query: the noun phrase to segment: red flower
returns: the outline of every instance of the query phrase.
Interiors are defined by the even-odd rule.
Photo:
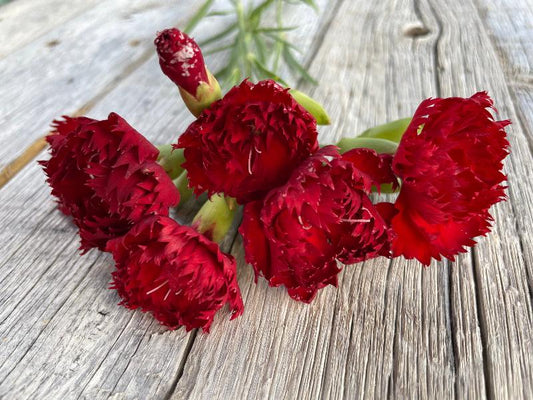
[[[271,189],[284,184],[290,175],[291,171],[318,148],[316,122],[313,117],[294,100],[287,90],[272,81],[262,81],[255,85],[245,80],[241,85],[235,87],[227,93],[223,99],[214,103],[193,123],[179,139],[176,148],[184,148],[186,162],[182,165],[187,169],[190,184],[198,195],[206,190],[211,194],[221,192],[228,196],[234,197],[241,203],[259,199]]]
[[[243,305],[236,277],[236,267],[234,258],[221,252],[218,245],[189,227],[180,225],[169,217],[156,216],[145,219],[134,227],[124,236],[108,242],[108,250],[112,252],[116,265],[112,287],[117,290],[123,300],[121,304],[131,309],[141,308],[145,312],[150,312],[163,324],[173,329],[183,325],[188,330],[201,327],[207,333],[215,314],[227,302],[232,310],[231,320],[243,313]]]
[[[351,231],[344,231],[340,238],[339,245],[343,250],[337,258],[346,264],[356,263],[380,255],[390,257],[390,231],[387,223],[382,216],[383,208],[387,207],[386,203],[372,204],[367,196],[374,189],[379,190],[382,184],[391,184],[394,191],[398,186],[398,181],[392,170],[392,154],[379,154],[374,150],[366,148],[356,148],[342,154],[342,160],[350,162],[354,169],[355,183],[352,183],[352,189],[359,189],[362,202],[356,215],[349,215],[345,217],[345,226],[351,219],[355,222],[350,225]]]
[[[333,146],[327,146],[303,162],[292,174],[289,180],[284,186],[271,190],[264,199],[246,204],[240,232],[243,236],[246,260],[253,265],[256,275],[263,275],[272,286],[285,285],[291,298],[309,303],[319,290],[329,284],[336,285],[339,269],[336,258],[342,261],[355,262],[381,254],[386,249],[388,237],[385,224],[367,197],[367,182],[349,162],[342,160]]]
[[[455,255],[465,251],[464,246],[474,246],[474,237],[488,233],[492,219],[488,211],[491,206],[505,198],[503,182],[507,177],[501,172],[503,159],[508,155],[508,144],[504,128],[510,121],[495,121],[488,109],[493,103],[486,93],[480,92],[469,98],[428,99],[421,103],[403,137],[393,161],[393,170],[402,181],[402,189],[394,205],[392,225],[395,235],[392,245],[393,254],[417,259],[428,266],[432,258],[440,260],[442,256],[453,260]]]
[[[162,168],[155,161],[159,151],[117,114],[111,113],[107,120],[99,121],[83,117],[75,118],[66,117],[61,121],[53,121],[54,131],[46,138],[50,145],[51,160],[41,162],[48,177],[48,182],[52,188],[52,194],[57,197],[59,209],[67,215],[71,215],[79,229],[82,250],[86,251],[93,247],[105,250],[107,240],[125,234],[133,224],[147,215],[155,214],[168,215],[169,207],[176,205],[179,199],[179,193]]]
[[[194,96],[197,88],[202,82],[208,83],[209,79],[202,53],[195,41],[186,34],[174,28],[163,30],[158,34],[154,42],[156,46],[160,65],[163,72],[168,77],[177,85],[189,93]]]

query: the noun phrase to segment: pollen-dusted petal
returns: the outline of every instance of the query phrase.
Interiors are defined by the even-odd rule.
[[[112,288],[116,289],[122,300],[121,304],[128,308],[152,313],[157,320],[172,330],[184,325],[187,330],[201,328],[208,333],[216,312],[226,304],[230,307],[232,320],[243,313],[243,305],[236,277],[236,266],[234,258],[222,253],[217,245],[189,227],[180,225],[169,217],[153,216],[146,218],[133,227],[126,235],[108,242],[107,250],[112,253],[116,264],[116,269],[113,273]]]
[[[292,172],[301,162],[318,149],[316,122],[313,117],[294,100],[287,90],[274,82],[267,80],[256,84],[246,81],[230,90],[223,98],[204,110],[197,120],[193,122],[179,139],[176,148],[183,148],[186,161],[182,166],[187,170],[189,181],[197,194],[207,191],[209,194],[220,193],[236,198],[239,203],[261,199],[270,189],[284,184]]]
[[[154,42],[156,46],[160,65],[163,72],[166,75],[177,85],[189,93],[194,96],[196,92],[197,87],[203,82],[207,83],[209,80],[202,53],[195,41],[186,34],[174,28],[166,29],[158,34]]]
[[[400,143],[392,164],[394,172],[402,181],[401,191],[395,203],[396,211],[391,222],[395,237],[392,244],[392,249],[395,256],[403,255],[407,258],[416,258],[428,266],[432,258],[440,260],[442,256],[452,260],[456,254],[466,251],[465,247],[475,245],[474,238],[489,232],[492,219],[488,211],[491,206],[505,198],[503,183],[507,177],[502,173],[503,161],[508,153],[508,143],[504,128],[510,121],[495,121],[490,111],[492,101],[485,92],[480,92],[469,98],[428,99],[422,102],[415,114]]]

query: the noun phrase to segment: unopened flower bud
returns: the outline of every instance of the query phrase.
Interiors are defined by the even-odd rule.
[[[207,69],[200,49],[195,41],[187,35],[175,28],[171,28],[163,31],[158,34],[154,42],[156,46],[159,57],[159,61],[162,71],[179,87],[181,96],[189,109],[196,117],[207,107],[213,102],[221,98],[221,92],[220,87],[217,81]]]

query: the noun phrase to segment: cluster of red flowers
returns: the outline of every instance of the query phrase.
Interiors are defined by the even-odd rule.
[[[183,149],[189,184],[196,194],[224,194],[243,206],[243,219],[239,231],[243,238],[246,260],[253,266],[256,277],[263,276],[273,286],[284,285],[292,299],[310,303],[320,288],[336,284],[341,262],[348,265],[379,256],[415,258],[427,266],[433,259],[452,258],[490,230],[490,207],[504,198],[502,163],[509,151],[504,128],[509,121],[495,121],[490,111],[492,100],[483,92],[468,98],[428,99],[421,103],[394,154],[381,154],[369,148],[355,148],[341,154],[336,146],[319,147],[315,118],[282,87],[273,81],[243,82],[220,99],[217,90],[209,90],[213,80],[194,41],[176,29],[160,32],[156,42],[162,69],[187,94],[182,94],[190,110],[203,110],[173,147]],[[202,328],[207,332],[217,311],[227,302],[234,318],[242,313],[243,305],[236,277],[235,259],[221,251],[217,244],[193,228],[181,225],[169,217],[169,208],[178,204],[179,192],[156,160],[159,151],[115,113],[106,120],[100,122],[87,118],[68,118],[55,122],[55,131],[48,137],[52,158],[42,163],[61,211],[71,216],[78,227],[83,251],[93,247],[112,253],[116,264],[112,287],[116,289],[126,307],[148,311],[168,327]],[[373,203],[371,193],[386,184],[399,191],[396,202]],[[205,107],[208,94],[213,96]]]

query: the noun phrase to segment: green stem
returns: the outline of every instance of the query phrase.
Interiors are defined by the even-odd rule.
[[[235,4],[238,24],[241,38],[240,42],[241,48],[241,59],[244,63],[244,69],[246,77],[251,77],[252,69],[253,65],[249,57],[249,45],[251,41],[250,33],[247,31],[246,20],[244,14],[244,8],[242,0],[238,0]]]

